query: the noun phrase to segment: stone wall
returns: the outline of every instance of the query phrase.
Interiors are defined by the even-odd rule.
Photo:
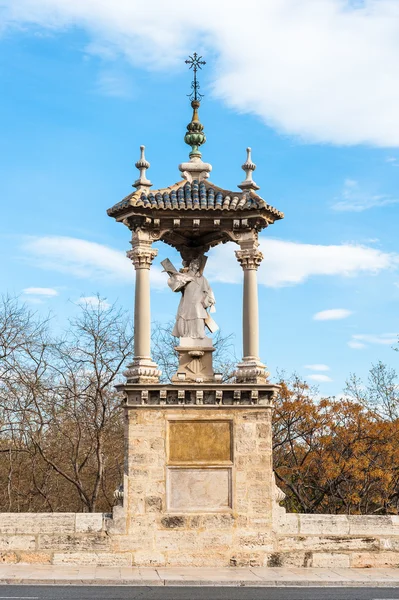
[[[57,513],[0,513],[0,562],[9,563],[36,563],[43,564],[47,563],[58,564],[68,563],[91,564],[125,564],[130,561],[125,555],[121,556],[110,552],[110,540],[105,528],[105,517],[100,513],[93,514]]]
[[[280,510],[274,525],[274,532],[262,533],[261,528],[242,535],[235,543],[241,543],[242,552],[232,549],[234,532],[241,530],[234,514],[172,515],[159,529],[159,542],[167,550],[155,552],[144,528],[139,530],[143,523],[138,516],[130,531],[126,527],[126,517],[122,507],[115,507],[113,519],[101,514],[46,513],[0,513],[0,561],[9,563],[64,564],[95,565],[104,566],[145,564],[155,566],[208,565],[231,566],[310,567],[334,568],[351,567],[399,567],[399,516],[362,516],[285,514]]]
[[[274,566],[321,567],[325,568],[354,567],[399,567],[399,516],[366,516],[287,514],[281,512],[275,523],[274,553],[267,555],[267,565]]]

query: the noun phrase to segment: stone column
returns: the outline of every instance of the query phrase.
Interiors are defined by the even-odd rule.
[[[135,383],[158,383],[160,374],[157,365],[151,360],[151,324],[150,301],[150,268],[153,260],[157,254],[157,250],[151,247],[152,242],[150,232],[138,229],[133,232],[131,245],[133,249],[127,252],[127,256],[132,260],[136,272],[135,293],[134,322],[134,359],[132,364],[128,368],[126,375],[128,382]]]
[[[246,383],[264,383],[269,375],[266,371],[266,367],[261,362],[259,356],[259,314],[258,303],[257,270],[263,258],[262,254],[257,248],[259,244],[256,239],[238,241],[241,248],[235,254],[244,272],[243,293],[243,358],[236,371],[236,378],[237,382]]]

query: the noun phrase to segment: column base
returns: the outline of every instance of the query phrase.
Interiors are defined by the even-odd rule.
[[[243,358],[241,362],[237,365],[237,369],[234,374],[237,383],[245,383],[262,384],[267,383],[270,374],[267,370],[267,366],[260,362],[260,358],[248,356]]]
[[[150,357],[135,357],[130,365],[128,365],[127,369],[124,373],[128,383],[158,383],[161,375],[161,372],[155,362],[154,363]]]

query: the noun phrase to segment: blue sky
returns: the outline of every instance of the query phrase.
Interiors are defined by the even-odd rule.
[[[0,181],[2,213],[0,228],[1,292],[17,293],[37,311],[54,313],[54,323],[61,326],[76,309],[73,303],[98,293],[133,310],[134,270],[123,254],[129,247],[129,231],[108,217],[105,210],[129,193],[137,172],[134,166],[143,142],[151,165],[148,175],[155,188],[169,186],[180,179],[178,164],[187,159],[189,150],[182,139],[191,114],[188,98],[191,78],[183,60],[197,48],[208,62],[200,78],[205,97],[199,112],[208,138],[202,157],[213,165],[212,182],[233,191],[242,180],[246,146],[252,146],[260,195],[287,215],[260,236],[265,260],[259,271],[261,356],[274,375],[278,368],[297,372],[320,385],[320,394],[339,394],[350,371],[365,376],[370,365],[380,359],[394,366],[398,358],[391,348],[399,330],[399,244],[397,230],[399,211],[399,90],[396,67],[399,56],[397,3],[319,1],[317,10],[311,1],[250,2],[254,31],[252,40],[240,35],[242,6],[232,1],[231,13],[221,20],[222,2],[210,3],[207,20],[201,15],[196,21],[180,0],[171,1],[169,13],[163,13],[162,3],[152,0],[144,8],[135,2],[104,0],[100,7],[90,0],[0,0],[0,63],[2,134],[0,141]],[[212,250],[206,269],[217,299],[217,320],[224,334],[234,332],[237,356],[241,356],[241,274],[231,244]],[[164,284],[158,263],[167,256],[177,263],[178,257],[170,248],[160,246],[153,276],[152,319],[166,322],[174,316],[178,300]]]

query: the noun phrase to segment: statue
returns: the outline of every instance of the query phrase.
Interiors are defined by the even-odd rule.
[[[215,298],[212,290],[207,280],[202,274],[207,258],[202,255],[190,261],[189,266],[182,269],[178,272],[168,258],[161,262],[165,271],[169,274],[168,285],[174,292],[181,292],[182,294],[177,313],[176,320],[172,335],[182,338],[201,339],[205,339],[205,324],[212,333],[219,328],[207,311],[208,307],[211,312],[215,312]]]

